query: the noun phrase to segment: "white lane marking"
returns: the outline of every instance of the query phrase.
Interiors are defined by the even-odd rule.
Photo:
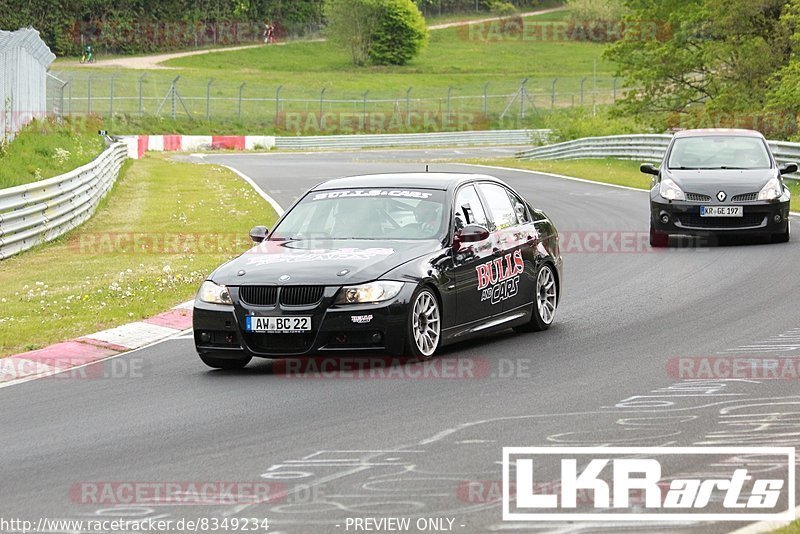
[[[226,165],[220,165],[230,170],[239,176],[244,180],[266,201],[270,204],[279,216],[282,216],[285,210],[281,207],[279,203],[270,196],[264,191],[248,176],[233,167]]]
[[[543,175],[547,176],[590,184],[610,187],[627,190],[647,193],[649,190],[620,185],[601,182],[564,175],[540,171],[499,166],[476,164],[470,164],[464,163],[463,165],[501,170]]]

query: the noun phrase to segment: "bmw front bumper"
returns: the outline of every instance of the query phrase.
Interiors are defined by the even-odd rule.
[[[275,358],[326,354],[347,356],[356,353],[373,353],[403,355],[405,351],[408,311],[415,284],[407,282],[398,296],[386,302],[371,304],[333,305],[339,287],[326,287],[321,301],[311,306],[253,306],[240,301],[237,287],[229,288],[234,305],[218,305],[195,300],[193,319],[194,341],[198,353],[217,358],[230,358],[253,357]],[[266,317],[289,317],[296,316],[311,317],[311,330],[303,333],[247,333],[244,326],[248,315]]]

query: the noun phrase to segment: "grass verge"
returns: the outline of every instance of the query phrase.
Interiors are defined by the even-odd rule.
[[[271,224],[277,218],[273,209],[247,184],[228,170],[217,166],[175,162],[162,157],[149,157],[126,165],[113,191],[89,222],[55,242],[0,262],[0,357],[149,317],[191,298],[202,280],[222,262],[249,248],[248,230],[256,224]]]
[[[49,119],[42,121],[35,120],[21,130],[10,144],[0,144],[0,189],[16,186],[60,175],[88,163],[99,155],[105,148],[105,144],[98,134],[101,122],[97,119],[71,121],[67,119],[62,124]]]
[[[649,189],[650,183],[650,177],[639,172],[640,161],[609,159],[547,160],[527,160],[507,159],[471,160],[466,163],[499,166],[560,174],[599,182],[643,189]],[[792,193],[791,210],[800,213],[800,181],[792,180],[785,180]]]
[[[441,114],[448,111],[470,113],[476,116],[499,116],[508,108],[523,79],[530,78],[526,86],[526,117],[546,110],[584,104],[587,108],[611,102],[615,66],[601,58],[605,45],[553,35],[552,23],[565,22],[568,12],[560,11],[529,18],[530,36],[495,31],[493,24],[455,27],[432,31],[429,46],[406,66],[353,66],[347,52],[327,42],[296,41],[280,46],[266,46],[172,59],[163,65],[174,70],[143,71],[103,67],[63,65],[59,77],[70,82],[71,92],[65,105],[73,114],[91,112],[128,117],[170,112],[173,100],[166,98],[174,78],[181,75],[176,87],[183,101],[176,104],[176,116],[198,120],[260,121],[279,124],[293,114],[331,113],[341,115],[364,112],[363,99],[367,98],[367,113],[404,113],[407,105],[413,113]],[[517,116],[518,100],[503,116]],[[280,85],[279,107],[275,104]]]

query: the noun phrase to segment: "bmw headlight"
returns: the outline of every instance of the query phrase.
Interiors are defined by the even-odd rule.
[[[765,185],[761,190],[758,195],[758,200],[773,200],[779,198],[783,193],[783,187],[779,179],[775,178],[771,178]]]
[[[404,283],[395,281],[377,281],[355,286],[350,286],[342,287],[336,296],[335,304],[375,303],[389,300],[397,296],[403,287]]]
[[[230,305],[232,302],[228,288],[223,285],[219,285],[211,281],[205,281],[201,286],[196,297],[200,300],[207,303],[220,304],[225,304]]]
[[[660,182],[660,186],[659,191],[660,195],[668,200],[685,200],[685,194],[675,182],[671,179],[665,178]]]

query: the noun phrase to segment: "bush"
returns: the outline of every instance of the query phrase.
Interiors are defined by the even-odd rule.
[[[590,109],[576,108],[556,111],[547,116],[542,127],[553,130],[548,142],[555,143],[588,137],[649,133],[652,129],[637,118],[616,116],[610,113],[604,108],[593,114]]]
[[[512,4],[508,2],[501,0],[491,0],[488,5],[489,11],[494,14],[503,17],[515,14],[517,12],[517,8]]]
[[[327,0],[325,13],[328,23],[326,33],[331,42],[348,50],[355,65],[373,64],[378,65],[403,65],[417,55],[427,42],[428,34],[424,18],[412,0]]]
[[[567,6],[572,19],[582,21],[620,21],[627,11],[622,0],[567,0]]]
[[[368,62],[375,30],[380,23],[381,7],[382,0],[328,0],[325,5],[325,16],[327,20],[326,35],[331,42],[349,51],[354,65],[363,65]]]
[[[415,57],[423,49],[428,39],[428,33],[424,17],[412,0],[383,0],[381,8],[380,21],[372,36],[372,42],[369,52],[369,58],[373,64],[382,65],[403,65]]]
[[[568,0],[569,17],[568,24],[568,35],[571,40],[601,42],[612,42],[622,38],[621,28],[622,20],[627,12],[626,8],[622,0]]]

